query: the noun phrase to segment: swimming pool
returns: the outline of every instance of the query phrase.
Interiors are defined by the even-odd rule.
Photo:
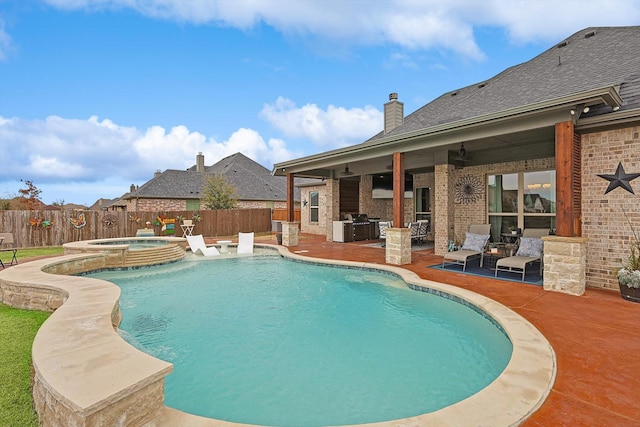
[[[92,275],[118,284],[122,289],[120,304],[124,317],[121,327],[132,344],[157,357],[174,363],[174,373],[166,378],[165,404],[190,413],[237,422],[285,426],[311,426],[364,423],[403,418],[434,411],[470,396],[491,383],[509,362],[513,346],[502,330],[487,316],[465,304],[433,294],[412,291],[397,276],[368,269],[340,268],[289,261],[278,256],[220,259],[204,262],[187,261],[151,269],[100,272]]]

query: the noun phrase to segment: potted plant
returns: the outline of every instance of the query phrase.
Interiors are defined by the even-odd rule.
[[[623,264],[623,266],[617,273],[620,291],[622,298],[634,302],[640,303],[640,241],[632,224],[625,212],[625,216],[630,226],[633,236],[633,241],[628,258]]]

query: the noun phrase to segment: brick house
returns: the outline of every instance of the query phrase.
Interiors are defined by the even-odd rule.
[[[200,200],[205,174],[219,174],[224,176],[237,191],[237,207],[241,209],[262,208],[285,209],[287,200],[286,193],[286,178],[271,175],[270,171],[261,165],[240,153],[233,154],[208,167],[204,165],[204,156],[200,152],[196,157],[196,164],[186,170],[176,170],[168,169],[163,172],[157,171],[153,178],[138,188],[132,187],[130,192],[124,195],[119,201],[126,203],[126,210],[135,211],[165,211],[198,210],[202,208]],[[299,204],[299,190],[294,197],[294,203]]]
[[[576,33],[527,62],[509,68],[488,80],[447,92],[406,117],[395,92],[384,106],[384,126],[381,132],[361,144],[275,164],[273,174],[287,176],[291,183],[298,176],[324,178],[319,185],[301,187],[303,198],[315,201],[306,213],[303,206],[301,230],[325,235],[331,241],[333,222],[341,219],[344,212],[356,211],[400,224],[423,218],[432,220],[431,233],[437,255],[446,253],[449,240],[461,241],[470,224],[491,223],[494,241],[510,228],[549,228],[553,236],[544,239],[544,288],[579,295],[588,287],[618,289],[614,273],[628,253],[631,232],[622,210],[640,230],[640,204],[637,195],[620,187],[606,193],[610,182],[598,175],[614,175],[620,163],[627,174],[640,173],[640,26],[587,28]],[[387,262],[402,264],[410,262],[411,252],[407,248],[407,229],[400,226],[391,233],[399,245],[386,245]],[[376,197],[376,190],[387,181],[394,183],[390,194]],[[628,183],[640,192],[640,179]]]

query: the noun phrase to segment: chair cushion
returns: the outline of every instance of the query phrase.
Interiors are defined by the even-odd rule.
[[[543,250],[543,241],[539,238],[532,238],[522,237],[520,240],[520,245],[517,251],[516,256],[541,257]]]
[[[466,236],[465,240],[461,249],[480,251],[482,251],[486,245],[489,239],[490,235],[485,235],[466,232]]]

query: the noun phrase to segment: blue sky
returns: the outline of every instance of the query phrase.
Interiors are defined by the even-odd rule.
[[[155,170],[185,169],[194,164],[198,151],[204,153],[206,166],[239,151],[270,169],[274,163],[363,142],[382,129],[382,109],[390,92],[397,92],[407,115],[445,92],[485,80],[511,66],[527,61],[579,30],[593,26],[640,25],[640,0],[579,1],[569,0],[254,0],[0,0],[0,198],[14,197],[27,179],[35,182],[45,203],[62,202],[90,205],[100,198],[115,198],[151,179]]]

